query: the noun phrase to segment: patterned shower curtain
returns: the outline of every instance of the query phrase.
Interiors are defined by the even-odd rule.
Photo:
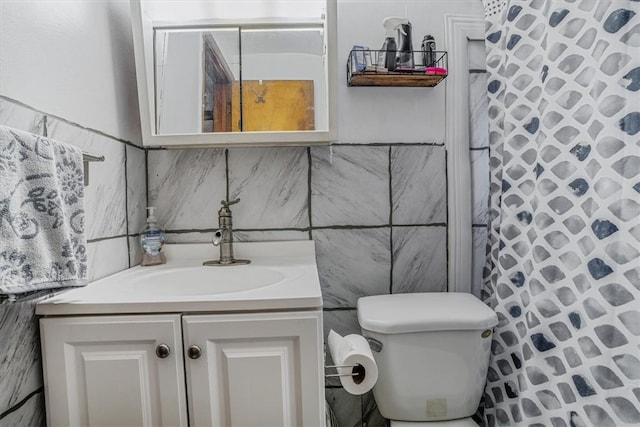
[[[489,243],[483,298],[500,316],[492,344],[492,352],[484,400],[486,425],[585,426],[611,426],[640,425],[640,1],[634,0],[483,0],[487,19],[486,37],[489,105],[491,186]]]

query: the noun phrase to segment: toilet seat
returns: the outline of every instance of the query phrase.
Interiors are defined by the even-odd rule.
[[[434,421],[429,422],[425,421],[417,422],[419,421],[402,421],[390,420],[390,427],[478,427],[478,424],[470,417],[466,418],[456,419],[452,420]]]

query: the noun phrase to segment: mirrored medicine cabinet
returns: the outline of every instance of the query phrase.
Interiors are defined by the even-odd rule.
[[[336,0],[131,0],[135,58],[143,142],[145,146],[181,147],[314,145],[327,144],[335,140],[337,116],[336,99]]]

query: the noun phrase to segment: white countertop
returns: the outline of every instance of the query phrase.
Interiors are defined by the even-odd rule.
[[[293,241],[289,242],[234,242],[235,259],[251,259],[250,265],[215,267],[203,267],[201,262],[219,258],[219,249],[210,244],[178,244],[166,245],[164,249],[167,259],[167,264],[156,266],[138,266],[93,282],[85,287],[69,290],[39,303],[36,307],[36,314],[49,316],[56,315],[81,315],[186,312],[213,313],[247,311],[288,310],[304,310],[322,308],[322,297],[316,264],[314,241]]]

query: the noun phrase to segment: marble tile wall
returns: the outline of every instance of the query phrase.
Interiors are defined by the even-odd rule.
[[[472,266],[473,272],[472,293],[479,297],[482,284],[482,278],[485,259],[486,245],[488,234],[489,168],[488,111],[487,84],[484,41],[470,41],[468,45],[469,51],[469,113],[470,157],[472,181],[472,206],[473,210],[472,239],[473,245]]]
[[[104,162],[90,164],[89,186],[85,187],[85,226],[88,242],[88,279],[92,281],[125,269],[138,263],[139,257],[135,240],[145,220],[144,209],[146,202],[146,151],[130,143],[72,123],[62,118],[35,110],[17,101],[0,96],[0,124],[27,131],[78,146],[87,152],[106,157]],[[34,315],[34,306],[46,296],[38,296],[14,302],[0,300],[0,384],[0,425],[25,426],[43,425],[44,411],[38,323]]]
[[[328,147],[250,148],[179,150],[148,150],[148,186],[149,203],[158,207],[157,216],[167,231],[167,242],[209,242],[217,225],[217,212],[228,188],[230,198],[240,197],[240,203],[232,207],[234,218],[234,238],[240,241],[313,239],[316,246],[318,269],[323,293],[325,335],[331,328],[340,334],[359,333],[356,311],[356,301],[361,296],[418,291],[441,291],[447,289],[446,156],[443,143],[405,144],[338,144]],[[371,427],[387,425],[376,408],[372,394],[351,396],[334,380],[326,383],[326,395],[343,426],[367,425]]]

